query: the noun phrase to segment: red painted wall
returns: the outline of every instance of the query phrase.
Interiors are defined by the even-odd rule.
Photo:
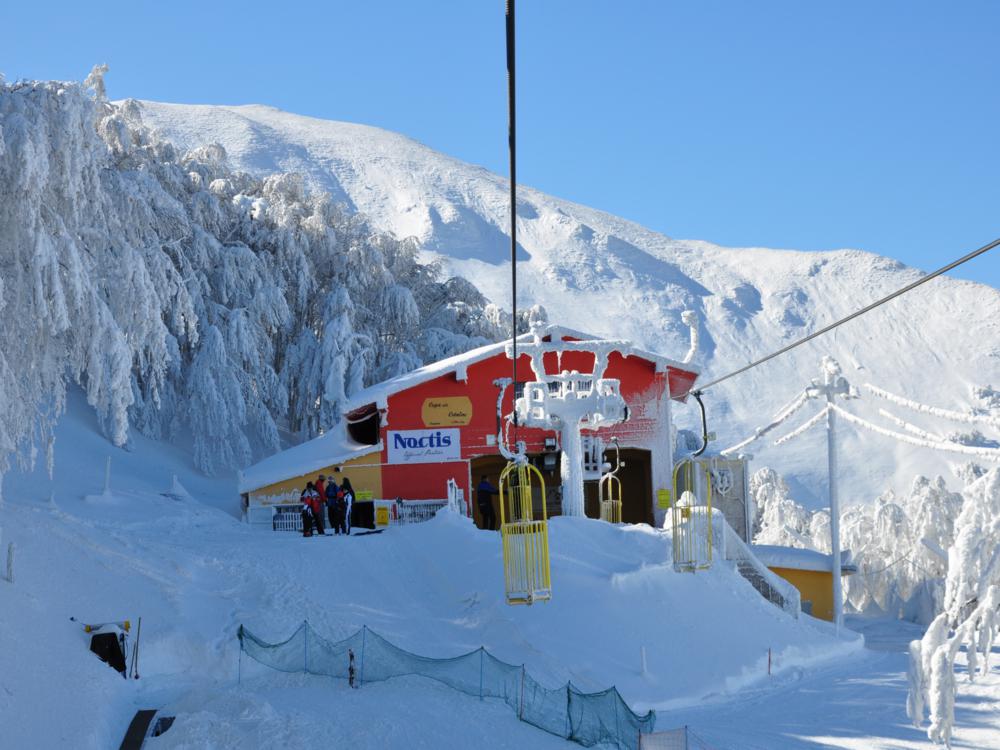
[[[453,371],[389,396],[387,413],[383,416],[381,434],[385,447],[382,452],[382,487],[384,496],[411,499],[444,497],[447,479],[455,479],[470,498],[468,460],[481,455],[499,455],[498,446],[486,444],[488,436],[495,436],[498,430],[497,407],[498,388],[493,384],[496,379],[511,377],[511,362],[503,352],[493,357],[468,365],[466,381],[458,381]],[[610,356],[604,377],[620,379],[622,394],[630,408],[630,419],[625,423],[598,431],[603,437],[617,436],[624,447],[641,443],[656,432],[657,404],[664,396],[668,376],[674,398],[685,397],[696,375],[670,368],[668,373],[657,373],[653,362],[637,357],[625,357],[614,351]],[[469,425],[453,427],[460,430],[462,462],[411,464],[388,464],[388,431],[430,429],[423,423],[422,408],[426,398],[468,397],[473,405]],[[593,371],[593,354],[585,352],[564,352],[560,361],[555,353],[546,354],[543,360],[546,372],[551,374],[561,370]],[[555,432],[520,428],[517,439],[526,441],[529,453],[543,451],[545,438],[555,436]],[[523,355],[518,358],[518,381],[535,381],[529,356]],[[508,387],[501,412],[506,415],[512,411],[513,389]]]

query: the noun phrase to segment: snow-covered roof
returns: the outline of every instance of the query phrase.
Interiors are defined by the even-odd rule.
[[[454,371],[458,380],[464,380],[468,366],[490,358],[505,351],[508,341],[493,343],[421,367],[392,379],[371,386],[352,395],[343,409],[345,414],[373,403],[379,408],[387,408],[387,398],[393,394]],[[630,345],[627,355],[645,359],[655,364],[658,371],[664,371],[669,367],[700,375],[700,368],[690,363],[682,363]],[[554,341],[569,339],[592,340],[601,340],[599,337],[567,327],[550,324],[543,328],[543,335]],[[531,332],[518,337],[519,342],[530,342],[534,340]]]
[[[756,557],[769,568],[783,568],[824,572],[831,571],[832,556],[815,550],[769,545],[752,545],[751,549]],[[841,568],[843,573],[848,574],[856,572],[857,568],[854,564],[849,550],[841,550]]]
[[[382,447],[381,441],[374,445],[358,443],[349,437],[346,432],[345,423],[341,422],[328,432],[318,437],[270,456],[242,471],[239,481],[239,492],[244,493],[311,472],[361,456],[380,451]]]

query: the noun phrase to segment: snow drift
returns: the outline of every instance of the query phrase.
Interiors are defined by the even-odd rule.
[[[17,544],[20,571],[15,585],[0,584],[0,674],[38,675],[11,683],[0,713],[10,745],[106,747],[117,743],[135,707],[153,705],[191,714],[178,718],[175,737],[195,736],[185,722],[205,722],[201,704],[209,694],[217,711],[249,710],[249,697],[236,691],[237,627],[243,622],[266,640],[280,641],[308,618],[314,630],[335,641],[367,625],[407,651],[443,658],[484,646],[499,658],[525,667],[542,684],[553,688],[569,680],[584,692],[615,685],[636,710],[689,704],[767,679],[767,649],[774,649],[776,671],[790,670],[859,651],[861,642],[853,633],[837,640],[826,623],[792,618],[764,600],[725,563],[694,575],[673,572],[669,535],[646,527],[616,527],[590,519],[556,518],[550,523],[554,600],[528,608],[505,606],[500,544],[496,533],[476,530],[468,520],[452,515],[376,535],[346,538],[304,538],[293,534],[255,531],[212,506],[238,507],[225,481],[204,479],[186,465],[185,457],[138,436],[130,453],[113,448],[100,434],[83,398],[74,396],[57,430],[55,482],[43,472],[9,474],[4,536]],[[88,653],[84,634],[71,615],[88,622],[143,616],[141,681],[126,681]],[[250,673],[244,660],[244,674],[261,690],[286,678],[269,672]],[[113,453],[112,493],[102,495],[104,456]],[[393,699],[409,702],[408,693],[386,687]],[[28,634],[35,648],[10,648]],[[191,496],[177,494],[173,475]]]

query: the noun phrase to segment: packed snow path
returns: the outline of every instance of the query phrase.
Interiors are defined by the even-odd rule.
[[[924,628],[911,623],[894,620],[847,616],[846,626],[865,635],[866,649],[863,655],[837,666],[806,673],[797,672],[728,701],[711,702],[694,709],[658,713],[657,726],[662,729],[686,724],[718,750],[817,750],[834,747],[855,750],[891,750],[940,748],[928,741],[924,730],[913,727],[906,714],[908,642],[921,636]],[[970,685],[964,673],[958,675],[959,693],[956,705],[957,728],[952,747],[997,750],[1000,746],[1000,665],[994,665],[989,675]]]

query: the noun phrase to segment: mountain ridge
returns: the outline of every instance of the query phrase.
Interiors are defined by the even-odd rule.
[[[551,320],[600,335],[630,338],[645,348],[675,357],[687,350],[687,332],[679,312],[693,308],[701,318],[701,347],[697,355],[706,382],[821,327],[919,278],[922,272],[889,258],[860,250],[807,251],[721,247],[705,241],[675,239],[608,213],[519,186],[519,305],[544,304]],[[506,178],[436,151],[406,136],[370,126],[304,117],[263,105],[222,106],[142,103],[143,117],[183,149],[220,142],[235,167],[254,173],[297,170],[315,188],[326,190],[352,210],[364,213],[379,229],[418,239],[425,259],[438,261],[446,273],[470,279],[490,300],[509,308],[509,188]],[[710,429],[718,433],[720,449],[750,434],[819,373],[819,360],[825,353],[838,357],[852,383],[872,382],[915,399],[950,408],[971,408],[972,388],[1000,381],[1000,291],[982,284],[944,277],[768,364],[709,391]],[[951,475],[952,459],[845,429],[843,446],[848,455],[863,457],[846,484],[851,495],[869,500],[888,487],[906,487],[916,473]],[[759,455],[755,467],[769,463],[788,475],[798,496],[816,505],[825,495],[825,470],[817,466],[822,434],[812,433],[778,449],[761,440],[749,449]],[[857,408],[875,420],[878,404],[867,402]],[[680,410],[682,423],[694,418]]]

